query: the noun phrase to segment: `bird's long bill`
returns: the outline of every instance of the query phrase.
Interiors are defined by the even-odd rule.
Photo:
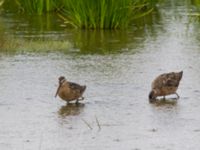
[[[61,86],[61,84],[59,84],[59,85],[56,92],[55,97],[57,97],[59,91]]]

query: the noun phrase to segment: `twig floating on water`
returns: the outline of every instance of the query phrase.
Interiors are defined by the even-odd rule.
[[[95,115],[96,122],[99,128],[99,132],[101,129],[101,127],[98,119]]]
[[[93,129],[90,125],[86,120],[82,119],[83,122],[92,130]]]

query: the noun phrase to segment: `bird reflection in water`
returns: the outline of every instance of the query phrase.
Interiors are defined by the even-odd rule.
[[[77,103],[70,103],[66,105],[61,107],[58,112],[58,113],[61,117],[72,116],[79,115],[83,110],[85,106],[85,104],[81,103],[75,104]]]

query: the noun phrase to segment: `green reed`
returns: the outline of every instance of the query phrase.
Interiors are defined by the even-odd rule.
[[[55,0],[15,0],[16,4],[18,4],[19,7],[21,11],[28,13],[35,14],[40,14],[40,15],[47,12],[55,10]]]
[[[58,16],[59,16],[64,20],[67,25],[72,26],[77,28],[92,29],[108,29],[127,28],[131,24],[134,19],[142,17],[152,12],[154,7],[159,0],[14,0],[15,4],[20,8],[21,12],[29,13],[34,14],[41,14],[46,13],[51,11],[58,12]],[[12,5],[13,1],[11,0],[6,0]]]
[[[110,29],[123,28],[127,28],[130,23],[136,18],[138,18],[150,13],[153,9],[157,1],[153,0],[62,0],[63,9],[62,10],[62,18],[64,18],[66,23],[78,28],[95,29]]]

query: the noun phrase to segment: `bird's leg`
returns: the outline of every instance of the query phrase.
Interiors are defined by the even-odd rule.
[[[79,104],[79,99],[77,99],[76,102],[76,104]]]
[[[165,97],[166,96],[163,96],[163,100],[166,100]]]
[[[77,99],[81,101],[84,100],[84,97],[79,98],[81,99]]]
[[[78,104],[80,100],[81,101],[84,100],[84,97],[80,97],[82,98],[78,98],[76,101],[76,104]]]
[[[178,100],[180,97],[176,92],[175,95],[176,93]]]

